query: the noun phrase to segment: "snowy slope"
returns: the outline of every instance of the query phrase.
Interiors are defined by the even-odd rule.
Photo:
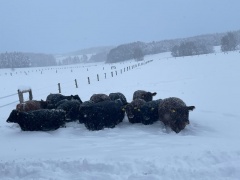
[[[48,94],[58,92],[57,83],[61,83],[63,95],[78,94],[83,101],[88,100],[93,93],[99,93],[122,92],[130,102],[135,90],[141,89],[159,93],[154,98],[179,97],[185,101],[187,105],[195,105],[196,109],[190,113],[190,125],[184,130],[178,134],[166,129],[160,122],[147,126],[139,124],[129,124],[127,118],[120,124],[113,129],[106,129],[94,132],[89,131],[81,124],[74,122],[67,124],[67,128],[63,128],[49,132],[24,132],[15,124],[9,124],[5,122],[11,110],[15,108],[16,103],[11,104],[0,108],[0,142],[1,146],[0,161],[0,179],[52,179],[82,179],[100,179],[104,180],[109,179],[113,180],[117,179],[144,180],[154,179],[175,180],[197,179],[240,180],[240,137],[239,133],[240,121],[240,87],[239,82],[240,52],[233,52],[226,54],[219,53],[215,54],[180,58],[171,58],[169,53],[147,56],[145,60],[153,60],[152,62],[124,72],[123,69],[137,63],[133,61],[109,65],[101,63],[75,67],[68,67],[61,69],[52,68],[16,69],[13,73],[9,70],[0,70],[1,93],[0,97],[15,94],[18,88],[32,87],[34,99],[45,99]],[[0,106],[16,101],[18,95],[14,95],[7,98],[0,98]],[[77,79],[79,88],[75,88],[74,79]],[[91,80],[91,85],[87,81],[88,76]],[[116,66],[116,69],[112,70],[110,66]],[[100,81],[96,80],[99,73]],[[112,71],[114,76],[110,77]]]

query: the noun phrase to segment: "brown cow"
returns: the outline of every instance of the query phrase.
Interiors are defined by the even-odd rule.
[[[47,102],[42,100],[40,101],[34,100],[31,100],[27,101],[23,103],[17,104],[16,106],[16,110],[20,111],[21,112],[26,112],[34,110],[45,109],[47,108]]]

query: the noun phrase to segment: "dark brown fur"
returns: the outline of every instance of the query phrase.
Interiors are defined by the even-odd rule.
[[[92,102],[96,103],[104,101],[108,101],[111,100],[109,96],[105,94],[94,94],[90,97],[90,101],[94,101]]]
[[[133,96],[133,100],[138,99],[142,99],[146,101],[147,102],[152,101],[153,100],[153,96],[154,96],[158,93],[155,92],[153,93],[142,90],[138,90],[134,92]]]
[[[45,109],[47,106],[47,102],[42,100],[40,101],[34,100],[31,100],[27,101],[23,103],[17,104],[16,106],[16,110],[20,111],[21,112],[26,112],[34,110]]]
[[[162,121],[165,125],[170,127],[171,129],[177,133],[178,133],[182,130],[190,123],[189,120],[189,111],[194,109],[196,107],[192,106],[186,106],[186,104],[180,99],[175,97],[171,97],[163,100],[159,105],[159,107],[158,112],[160,121]]]

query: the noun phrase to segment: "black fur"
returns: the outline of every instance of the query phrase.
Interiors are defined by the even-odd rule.
[[[121,101],[117,100],[115,101],[104,101],[97,103],[85,102],[80,106],[79,113],[79,121],[80,123],[84,123],[87,129],[94,131],[95,130],[100,130],[104,128],[113,128],[123,120],[125,113],[122,109],[123,106]]]
[[[38,110],[27,112],[20,112],[16,110],[13,110],[10,114],[9,119],[8,117],[7,122],[11,122],[18,123],[20,127],[23,131],[46,131],[55,130],[65,125],[65,111],[61,110],[57,110],[41,109],[42,110]]]

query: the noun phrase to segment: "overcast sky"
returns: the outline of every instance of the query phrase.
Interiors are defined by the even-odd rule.
[[[69,52],[90,47],[110,45],[117,45],[137,41],[148,42],[175,38],[179,38],[192,36],[209,33],[232,31],[240,29],[240,0],[0,0],[0,52],[11,51],[33,52],[58,53]]]

